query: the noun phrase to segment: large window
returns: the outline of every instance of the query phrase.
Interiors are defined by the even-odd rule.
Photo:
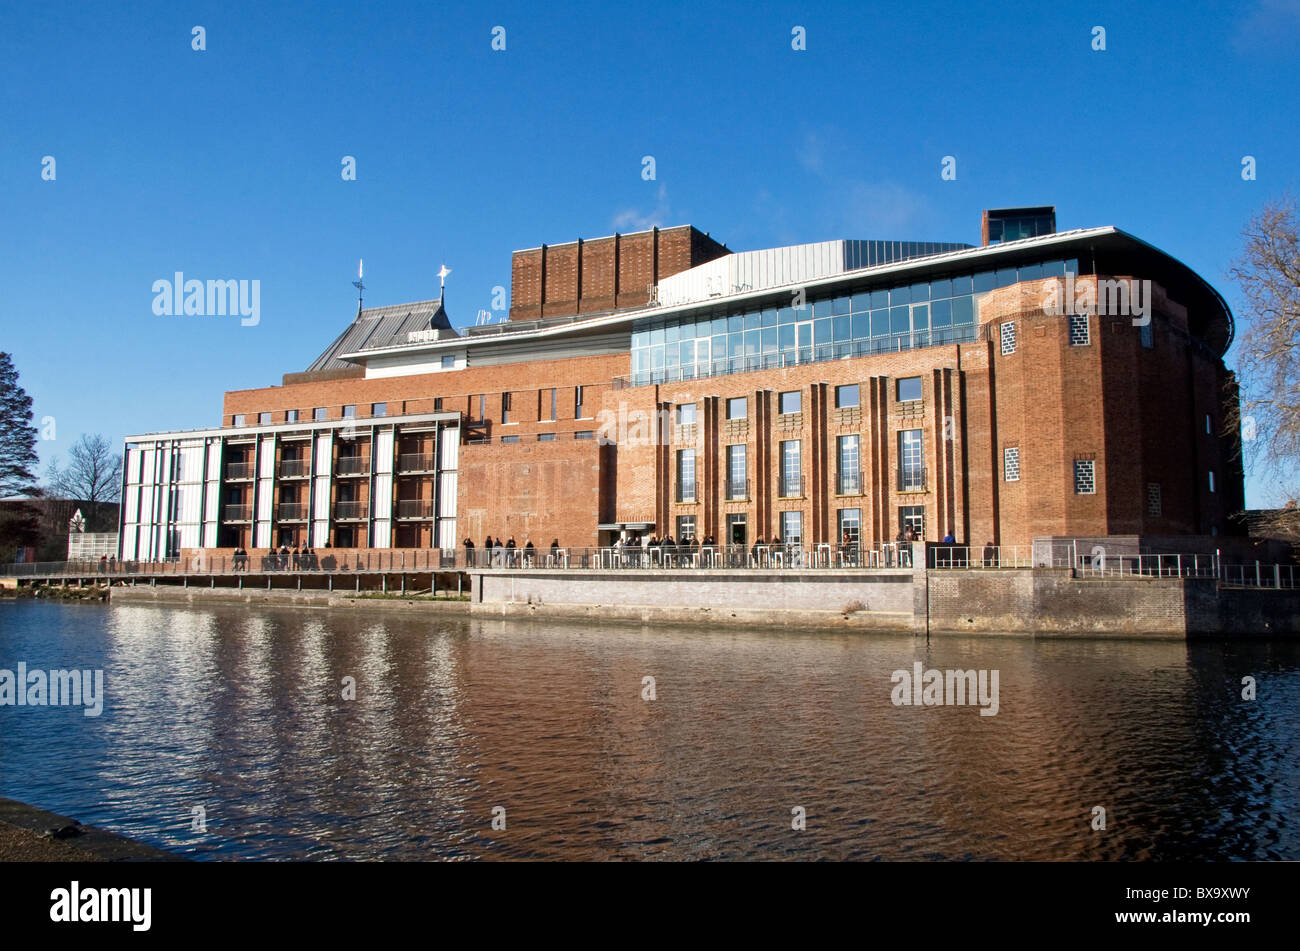
[[[923,395],[922,378],[918,376],[897,379],[897,402],[908,402],[921,400]]]
[[[912,529],[916,539],[921,540],[925,539],[925,529],[924,506],[903,506],[899,508],[900,524],[899,530],[905,534],[908,527]]]
[[[837,529],[837,541],[841,544],[847,544],[856,548],[860,540],[860,530],[861,514],[860,509],[854,508],[838,510]]]
[[[744,419],[747,415],[747,397],[727,398],[726,407],[726,419]]]
[[[850,408],[859,406],[859,386],[856,384],[837,386],[835,390],[835,404],[837,408]]]
[[[797,440],[781,441],[781,463],[780,496],[785,497],[799,496],[801,492],[801,442]]]
[[[299,421],[299,410],[296,409],[286,410],[285,421],[289,423],[295,423]]]
[[[327,409],[324,407],[316,407],[313,411],[313,421],[325,421],[327,418]]]
[[[798,546],[802,544],[801,512],[797,511],[780,512],[780,538],[785,545]]]
[[[1078,459],[1074,460],[1074,481],[1076,494],[1095,494],[1095,466],[1093,460]]]
[[[347,404],[342,407],[342,418],[356,418],[356,404]]]
[[[727,466],[726,479],[726,499],[743,499],[747,497],[747,479],[746,444],[728,445],[726,451]]]
[[[837,493],[844,495],[860,495],[862,486],[860,462],[859,435],[849,435],[837,437],[837,456],[838,460],[837,483]]]
[[[898,435],[899,491],[918,491],[925,489],[925,474],[923,460],[923,448],[922,429],[902,430]]]
[[[372,404],[372,410],[371,415],[375,417],[383,417],[387,415],[387,402],[378,402]]]
[[[779,401],[779,413],[784,414],[797,413],[801,411],[801,391],[797,391],[780,392]]]
[[[584,386],[575,386],[575,419],[582,419],[586,418],[584,411]]]
[[[694,502],[696,498],[696,451],[692,449],[677,450],[677,502]]]
[[[693,424],[696,422],[697,403],[687,403],[678,406],[678,424],[682,426]]]
[[[501,394],[501,420],[502,424],[508,424],[512,421],[510,419],[511,403],[511,395],[508,391]]]
[[[696,536],[696,515],[682,515],[676,517],[676,531],[675,540],[679,543],[690,541]]]

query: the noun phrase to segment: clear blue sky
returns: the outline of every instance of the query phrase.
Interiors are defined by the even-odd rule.
[[[649,4],[258,3],[6,3],[0,11],[0,255],[5,296],[0,349],[11,351],[39,417],[55,417],[58,438],[40,444],[43,460],[62,453],[81,432],[123,434],[217,425],[224,390],[277,384],[283,372],[303,369],[354,315],[356,259],[365,257],[368,305],[394,303],[436,295],[438,265],[449,265],[448,308],[458,324],[490,306],[493,285],[508,285],[511,250],[661,224],[692,223],[738,250],[841,237],[977,241],[981,208],[1055,203],[1061,229],[1114,223],[1171,253],[1210,279],[1237,309],[1238,293],[1225,277],[1244,223],[1264,201],[1297,186],[1300,1],[1227,3]],[[151,284],[178,271],[190,277],[261,280],[261,324],[243,328],[236,317],[155,317]],[[1250,481],[1249,504],[1277,502],[1268,482]],[[940,180],[942,156],[957,157],[957,181]],[[1242,181],[1242,156],[1257,157],[1258,180]],[[356,156],[357,181],[341,180],[342,156]],[[806,27],[807,50],[791,50],[792,27]],[[655,156],[657,180],[642,180],[642,155]],[[493,26],[506,27],[506,51],[491,50]],[[193,26],[206,28],[206,51],[191,50]],[[41,180],[43,156],[55,157],[57,180]],[[1091,50],[1095,25],[1106,27],[1106,51]]]

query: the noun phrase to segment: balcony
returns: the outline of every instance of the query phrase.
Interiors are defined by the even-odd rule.
[[[421,499],[419,500],[397,500],[397,518],[402,519],[433,519],[435,514],[433,499]]]
[[[435,453],[401,453],[398,459],[398,473],[414,473],[433,472],[436,468]]]
[[[245,480],[251,480],[254,476],[254,464],[246,462],[231,462],[226,464],[225,471],[225,478],[228,481]]]
[[[783,475],[779,481],[779,495],[783,498],[793,498],[802,496],[802,483],[801,474],[795,474],[793,475]]]
[[[308,461],[304,459],[291,459],[282,459],[276,472],[279,478],[284,479],[306,478],[309,474]]]
[[[750,480],[747,478],[742,480],[736,479],[728,480],[725,485],[725,499],[728,501],[745,500],[750,497]]]
[[[277,519],[282,522],[289,521],[305,521],[307,518],[307,507],[305,503],[291,502],[286,503],[280,503],[277,507]]]
[[[333,518],[340,521],[356,521],[365,520],[368,516],[368,501],[340,501],[333,504]]]
[[[370,461],[368,457],[358,456],[339,456],[335,463],[335,476],[352,477],[365,476],[370,474]]]
[[[898,471],[897,492],[923,492],[927,489],[926,469],[923,465],[919,467],[904,467]]]
[[[222,521],[227,522],[244,522],[251,521],[252,517],[252,504],[228,504],[223,507],[222,514]]]

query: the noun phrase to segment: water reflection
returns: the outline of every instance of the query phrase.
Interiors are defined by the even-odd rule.
[[[104,667],[108,697],[103,717],[85,719],[78,710],[0,708],[0,792],[202,858],[545,858],[1167,859],[1300,857],[1289,815],[1300,797],[1295,743],[1300,711],[1300,649],[1298,645],[947,638],[928,643],[899,636],[587,627],[399,613],[273,609],[23,604],[0,604],[0,667]],[[894,707],[889,674],[916,661],[928,668],[999,669],[1000,713],[981,718],[976,707]],[[1259,678],[1257,701],[1239,698],[1244,675]],[[506,808],[507,831],[489,828],[494,806]],[[1091,830],[1092,808],[1107,811],[1107,831]],[[807,830],[791,830],[791,809],[806,809]],[[656,700],[642,700],[642,678],[655,677]],[[206,832],[190,827],[196,805],[206,811]],[[356,700],[342,699],[346,677],[356,678]]]

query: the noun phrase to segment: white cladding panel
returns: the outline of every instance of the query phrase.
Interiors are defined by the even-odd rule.
[[[314,455],[314,473],[318,476],[329,476],[331,464],[332,438],[332,431],[316,435],[316,447]]]
[[[456,513],[458,474],[454,472],[443,472],[440,477],[440,490],[439,517],[446,519],[455,519]]]
[[[441,458],[439,468],[446,470],[454,470],[458,468],[459,432],[459,427],[446,427],[439,430],[439,438]]]
[[[376,474],[391,473],[393,466],[394,431],[390,428],[380,430],[376,435],[372,452],[372,462],[373,470]]]

